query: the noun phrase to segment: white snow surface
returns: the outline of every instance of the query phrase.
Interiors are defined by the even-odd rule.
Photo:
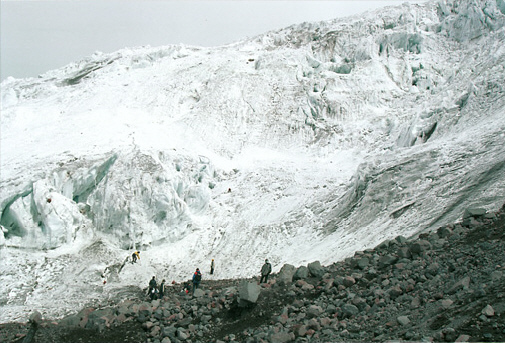
[[[109,54],[97,53],[87,59],[30,79],[8,79],[1,83],[0,207],[0,322],[25,321],[32,310],[40,310],[46,318],[59,318],[84,306],[122,297],[132,286],[145,287],[152,276],[178,282],[189,279],[197,266],[206,278],[232,278],[257,276],[265,257],[271,261],[276,272],[286,263],[298,266],[317,260],[326,265],[400,235],[407,237],[457,221],[466,207],[481,207],[494,212],[505,202],[505,3],[501,0],[444,1],[417,5],[405,4],[333,21],[297,25],[225,46],[206,48],[190,46],[136,47]],[[135,249],[140,249],[141,262],[119,267]],[[216,260],[216,275],[208,275],[211,258]]]

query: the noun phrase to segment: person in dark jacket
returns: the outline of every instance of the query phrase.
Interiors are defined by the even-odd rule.
[[[213,258],[211,262],[210,273],[212,275],[214,273],[215,263]]]
[[[194,293],[195,289],[197,289],[201,281],[202,276],[200,271],[198,267],[193,275],[192,280],[193,284],[192,291],[192,296]]]
[[[268,259],[266,259],[264,264],[261,269],[261,274],[260,283],[263,283],[263,279],[266,284],[268,281],[268,277],[272,270],[271,264],[269,263]]]
[[[165,279],[163,279],[159,287],[159,297],[161,300],[164,296],[165,292]]]
[[[151,297],[151,301],[152,299],[153,301],[157,294],[157,283],[155,279],[155,276],[153,276],[149,283],[148,295]]]

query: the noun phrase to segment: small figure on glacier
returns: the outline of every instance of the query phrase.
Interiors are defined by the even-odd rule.
[[[192,296],[194,293],[195,289],[197,289],[201,281],[202,275],[199,269],[200,268],[196,268],[196,270],[194,274],[193,275],[192,280],[193,284],[192,291]]]
[[[187,281],[185,282],[184,282],[183,286],[183,290],[184,294],[188,294],[190,290],[190,283],[191,282]]]
[[[140,251],[135,251],[132,255],[132,264],[135,263],[136,263],[137,259],[140,260]]]
[[[150,296],[151,300],[153,300],[156,298],[157,294],[157,283],[155,279],[155,276],[153,276],[149,283],[148,295]]]
[[[165,279],[163,279],[159,287],[159,297],[161,300],[164,296],[165,292]]]
[[[210,269],[210,273],[212,276],[214,272],[215,264],[214,259],[212,259]]]
[[[271,264],[269,263],[268,259],[265,259],[265,262],[261,269],[261,273],[260,284],[264,281],[266,284],[268,281],[268,277],[272,270]]]

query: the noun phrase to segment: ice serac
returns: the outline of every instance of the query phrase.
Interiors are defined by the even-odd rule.
[[[120,156],[101,184],[96,187],[88,200],[90,214],[93,218],[94,224],[97,230],[105,234],[122,248],[127,249],[135,247],[154,245],[181,239],[191,231],[186,229],[191,226],[193,216],[201,215],[207,209],[210,198],[210,190],[213,178],[213,167],[208,159],[203,157],[194,158],[162,152],[156,154],[135,150]]]
[[[73,158],[65,163],[61,162],[58,167],[52,170],[43,178],[34,181],[21,192],[13,195],[8,201],[4,201],[1,213],[0,224],[7,230],[4,234],[10,246],[29,248],[35,248],[52,249],[73,241],[86,230],[90,223],[86,203],[88,196],[102,180],[115,160],[116,155],[103,161],[97,161]]]
[[[99,53],[35,79],[17,80],[10,78],[2,83],[0,165],[0,252],[2,258],[0,284],[1,321],[20,317],[23,309],[52,295],[42,284],[64,291],[58,279],[74,286],[65,300],[69,303],[47,306],[54,317],[81,303],[84,290],[92,289],[88,302],[126,291],[132,285],[143,288],[152,275],[185,281],[193,270],[217,260],[216,277],[255,276],[268,257],[277,272],[282,265],[300,266],[316,260],[325,265],[399,235],[407,237],[458,220],[467,207],[496,211],[505,202],[505,6],[503,0],[444,1],[401,5],[333,21],[295,25],[226,46],[209,48],[179,46],[129,48],[110,54]],[[140,263],[124,263],[133,248],[142,250]]]

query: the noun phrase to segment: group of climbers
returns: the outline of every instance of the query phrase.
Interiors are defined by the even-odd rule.
[[[165,294],[165,280],[164,278],[158,287],[155,276],[153,276],[149,283],[149,286],[147,294],[150,298],[151,300],[162,299]]]
[[[147,294],[151,300],[162,299],[165,294],[165,280],[164,278],[158,287],[157,283],[156,278],[157,277],[153,276],[149,283]],[[199,288],[200,283],[202,279],[202,275],[198,267],[192,277],[192,288],[189,283],[185,281],[183,291],[185,294],[189,294],[190,290],[193,297],[194,291]],[[175,284],[175,281],[172,283]]]
[[[147,293],[151,300],[160,299],[165,295],[165,280],[164,278],[158,287],[155,276],[153,276],[149,283],[149,287]],[[199,268],[196,269],[192,276],[192,286],[191,288],[189,282],[184,283],[183,291],[185,294],[189,294],[190,290],[193,297],[195,290],[199,288],[202,278],[202,274]],[[260,283],[267,283],[269,275],[272,271],[272,267],[268,259],[265,259],[265,262],[262,267],[260,272],[261,274]],[[132,263],[136,263],[137,260],[140,260],[140,251],[135,251],[132,255]],[[210,268],[210,274],[213,275],[214,274],[215,264],[214,260],[212,258]]]

